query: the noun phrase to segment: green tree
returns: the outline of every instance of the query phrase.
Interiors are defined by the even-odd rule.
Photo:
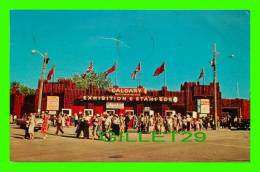
[[[10,94],[12,94],[12,91],[15,85],[17,88],[17,92],[18,92],[23,95],[34,95],[35,93],[35,89],[29,87],[25,85],[20,83],[21,82],[16,81],[12,81],[14,82],[11,82],[10,87]]]
[[[93,71],[92,71],[88,73],[85,78],[78,74],[73,75],[71,78],[71,80],[75,83],[77,87],[81,89],[85,89],[89,87],[91,85],[98,87],[96,88],[104,89],[108,88],[112,86],[112,80],[109,78],[107,78],[101,73],[98,74]]]

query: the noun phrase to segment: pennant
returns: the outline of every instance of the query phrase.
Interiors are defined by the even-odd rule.
[[[198,80],[201,80],[204,76],[204,69],[203,67],[199,76]]]
[[[163,72],[165,71],[165,63],[164,63],[156,69],[154,73],[154,76],[158,76],[159,75]]]

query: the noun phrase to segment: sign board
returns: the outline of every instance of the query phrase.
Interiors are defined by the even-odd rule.
[[[122,102],[106,102],[106,108],[109,109],[124,109],[124,103]]]
[[[144,107],[144,111],[148,111],[152,109],[149,107]]]
[[[193,111],[192,114],[192,118],[197,118],[197,112]]]
[[[129,94],[134,95],[146,94],[147,92],[148,91],[144,88],[109,88],[108,90],[116,95],[123,95],[121,94],[126,95],[131,95]]]
[[[53,111],[55,110],[59,110],[59,96],[47,96],[47,108],[45,109]]]
[[[135,102],[165,102],[174,103],[178,103],[178,97],[174,97],[158,96],[153,97],[151,96],[82,96],[83,100],[90,101],[112,101]]]
[[[210,103],[209,99],[197,99],[197,109],[198,113],[209,114],[210,112]]]
[[[200,118],[207,117],[207,114],[199,114],[199,116]]]
[[[49,114],[52,115],[56,115],[56,111],[49,111]]]

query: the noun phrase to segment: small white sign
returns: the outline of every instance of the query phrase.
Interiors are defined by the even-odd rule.
[[[176,103],[178,102],[178,98],[177,97],[173,97],[173,102]]]
[[[197,112],[193,111],[192,114],[192,118],[197,118]]]
[[[152,108],[149,107],[144,107],[144,111],[148,111]]]
[[[210,103],[209,99],[198,99],[197,102],[197,111],[198,113],[209,114],[210,112]]]
[[[106,108],[109,109],[124,109],[124,103],[122,102],[107,102],[106,104]]]
[[[56,111],[49,111],[49,114],[52,115],[56,115]]]

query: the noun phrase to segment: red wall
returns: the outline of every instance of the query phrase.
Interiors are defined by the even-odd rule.
[[[10,113],[14,115],[17,115],[18,118],[21,118],[25,112],[26,113],[34,112],[34,107],[35,103],[34,102],[35,96],[33,95],[27,95],[29,96],[22,95],[18,93],[17,93],[10,95]]]
[[[77,102],[85,95],[111,95],[113,94],[105,90],[101,90],[94,87],[89,87],[91,88],[85,90],[77,89],[75,84],[69,80],[62,80],[64,81],[54,82],[55,83],[45,81],[43,89],[42,110],[45,111],[46,109],[46,100],[47,96],[51,95],[55,95],[60,97],[60,108],[72,108],[73,113],[75,112],[82,111],[86,108],[94,109],[95,113],[102,113],[105,109],[105,104],[95,104],[92,102],[83,103]],[[157,103],[152,105],[155,110],[162,113],[166,110],[171,109],[177,109],[176,111],[184,113],[187,111],[197,111],[196,102],[198,98],[206,98],[210,99],[211,105],[211,114],[215,113],[214,112],[213,88],[214,88],[212,83],[208,85],[201,85],[195,82],[186,82],[181,85],[180,91],[169,91],[166,86],[159,90],[147,90],[147,96],[178,96],[178,103],[174,104],[160,103],[162,104]],[[28,99],[27,100],[27,96],[23,96],[16,94],[11,95],[11,102],[10,108],[11,112],[18,115],[24,112],[28,112],[33,107],[35,112],[37,112],[38,99],[39,95],[37,88],[34,100]],[[217,94],[218,110],[218,114],[222,114],[222,107],[229,106],[234,106],[240,107],[243,118],[248,119],[250,118],[250,101],[241,99],[223,99],[221,94],[219,84],[217,84]],[[125,109],[134,109],[138,115],[143,112],[143,109],[146,105],[140,102],[141,103],[134,103],[130,106],[125,105]],[[33,104],[29,109],[24,107]],[[125,110],[120,110],[119,113],[124,113]],[[39,82],[38,85],[39,88]]]
[[[226,108],[240,108],[241,110],[241,114],[243,119],[250,119],[250,102],[249,100],[241,99],[222,99],[222,106]]]

